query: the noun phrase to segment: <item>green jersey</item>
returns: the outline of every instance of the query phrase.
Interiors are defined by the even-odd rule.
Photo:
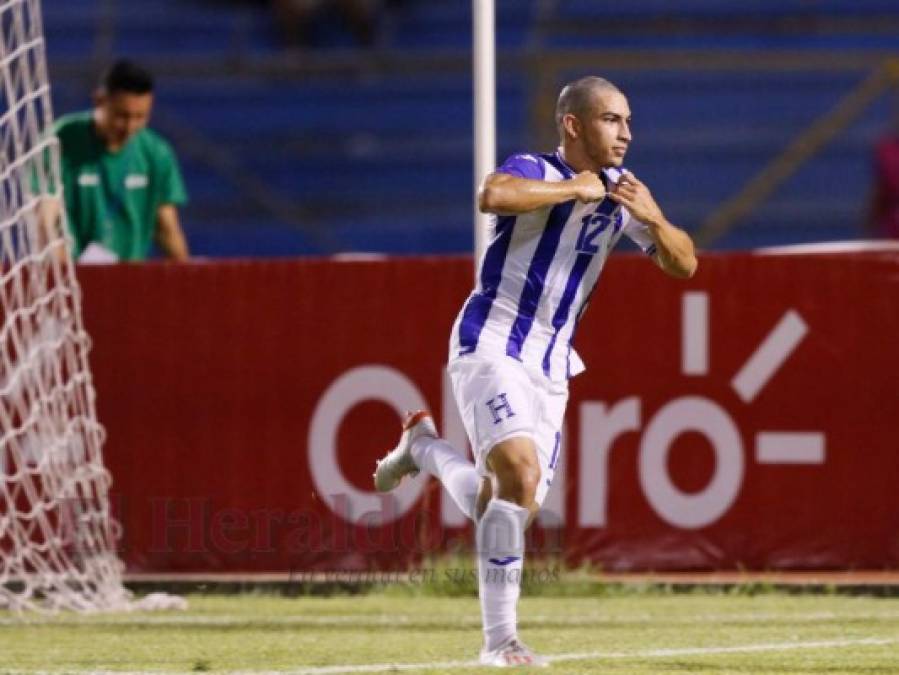
[[[69,225],[75,244],[75,256],[79,255],[90,242],[95,241],[116,254],[120,260],[143,260],[148,256],[156,228],[156,215],[159,207],[166,204],[180,205],[188,200],[176,158],[169,144],[152,130],[144,129],[137,133],[118,151],[110,152],[95,130],[91,111],[67,115],[59,119],[54,128],[60,143],[64,193]]]

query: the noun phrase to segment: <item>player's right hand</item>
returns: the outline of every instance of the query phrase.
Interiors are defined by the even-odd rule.
[[[586,170],[578,174],[574,178],[570,179],[575,197],[578,201],[586,203],[601,201],[606,195],[606,189],[601,179],[598,174],[592,171]]]

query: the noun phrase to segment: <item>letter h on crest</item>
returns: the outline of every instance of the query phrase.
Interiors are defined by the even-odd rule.
[[[507,419],[516,416],[508,400],[506,393],[500,393],[495,397],[487,401],[486,404],[492,415],[494,424],[500,424],[504,418]]]

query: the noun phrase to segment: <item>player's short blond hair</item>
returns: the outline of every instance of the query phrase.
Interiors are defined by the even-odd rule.
[[[565,115],[572,114],[578,117],[584,116],[594,103],[594,95],[600,92],[609,90],[620,93],[620,89],[607,79],[596,76],[587,76],[569,83],[562,88],[555,109],[555,120],[560,139],[564,139],[564,129],[562,121]]]

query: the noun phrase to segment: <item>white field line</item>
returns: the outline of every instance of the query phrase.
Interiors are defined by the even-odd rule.
[[[326,626],[335,625],[385,626],[414,624],[464,626],[478,627],[482,624],[479,616],[436,617],[432,615],[388,614],[355,615],[351,614],[329,615],[290,615],[278,617],[263,617],[256,615],[232,615],[137,614],[124,616],[106,615],[30,617],[19,619],[6,617],[0,618],[0,626],[87,626],[91,625],[216,626],[227,627],[276,625],[281,626]],[[621,615],[594,613],[575,616],[538,614],[521,616],[518,622],[524,626],[541,623],[576,626],[600,624],[638,624],[653,623],[676,625],[733,622],[742,623],[846,621],[851,620],[899,620],[899,612],[768,612],[697,614],[681,617],[664,614],[633,614]]]
[[[601,651],[548,655],[544,657],[551,663],[570,661],[644,659],[695,656],[711,656],[724,654],[778,652],[798,650],[833,649],[849,647],[881,646],[897,643],[897,638],[865,638],[821,641],[763,643],[725,646],[658,649],[628,652],[607,652]],[[232,671],[227,675],[328,675],[344,673],[368,673],[414,671],[433,669],[468,669],[480,667],[478,660],[440,662],[343,665],[316,667],[285,671]],[[143,675],[149,671],[90,671],[95,675]],[[47,675],[58,675],[58,671],[41,671]],[[168,673],[165,675],[191,675],[187,673]]]
[[[839,640],[786,643],[768,643],[713,647],[661,649],[632,652],[604,652],[600,651],[549,655],[545,657],[549,663],[569,661],[658,658],[711,655],[737,653],[775,652],[802,649],[821,649],[864,646],[877,646],[895,643],[894,639],[867,638]],[[321,675],[346,673],[393,672],[445,668],[467,669],[480,667],[479,661],[452,661],[448,662],[408,664],[382,664],[347,666],[332,666],[294,670],[283,673],[270,672],[266,673],[244,672],[233,673],[229,675]]]
[[[881,646],[895,643],[898,639],[890,638],[864,638],[860,639],[828,640],[803,642],[768,643],[713,647],[679,648],[658,649],[635,653],[621,652],[604,653],[600,652],[589,652],[553,655],[546,658],[551,662],[577,660],[643,658],[657,658],[712,655],[736,653],[752,653],[785,651],[801,649],[826,649],[859,646]]]

